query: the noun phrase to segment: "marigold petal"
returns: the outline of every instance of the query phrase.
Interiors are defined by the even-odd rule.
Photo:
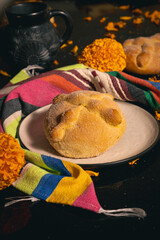
[[[0,131],[0,139],[1,143],[0,150],[0,189],[1,189],[5,188],[13,183],[19,177],[19,173],[24,164],[25,164],[24,151],[20,146],[20,145],[16,139],[6,133],[1,133]]]
[[[86,65],[90,67],[104,72],[111,71],[123,71],[123,70],[126,66],[126,56],[124,52],[123,46],[117,41],[113,39],[107,38],[103,38],[105,39],[97,39],[92,43],[86,46],[78,57],[78,62]]]

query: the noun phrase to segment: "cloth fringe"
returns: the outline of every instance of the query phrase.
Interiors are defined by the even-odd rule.
[[[25,198],[25,195],[22,199],[22,197],[10,197],[5,199],[8,200],[12,200],[7,202],[4,204],[4,207],[8,207],[19,202],[27,201],[36,202],[41,200],[32,196],[26,196]]]
[[[115,217],[134,217],[143,218],[147,216],[146,212],[143,209],[139,208],[124,208],[113,210],[106,210],[102,208],[100,208],[99,211],[99,213],[102,213],[108,216]]]
[[[43,70],[44,68],[38,65],[30,65],[28,66],[24,69],[29,76],[30,77],[35,76],[39,74],[39,70]]]
[[[113,210],[106,210],[102,208],[100,208],[98,213],[103,214],[107,216],[116,217],[135,217],[142,218],[142,219],[147,216],[146,212],[143,209],[139,208],[124,208]],[[36,202],[41,200],[32,196],[26,196],[24,197],[14,197],[6,198],[6,200],[12,200],[6,203],[5,203],[4,207],[8,207],[19,202],[27,201]]]

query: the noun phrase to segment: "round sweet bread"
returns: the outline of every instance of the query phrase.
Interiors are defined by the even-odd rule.
[[[126,122],[124,117],[117,103],[113,100],[113,96],[109,94],[105,93],[101,93],[93,91],[78,91],[68,94],[61,94],[53,99],[53,103],[47,113],[44,122],[44,131],[47,138],[49,142],[57,152],[66,157],[75,158],[87,158],[97,156],[101,154],[118,142],[124,133],[126,128]]]
[[[145,75],[155,74],[159,74],[160,72],[160,32],[156,34],[149,37],[139,37],[125,40],[123,44],[125,55],[126,53],[126,69],[128,72]]]

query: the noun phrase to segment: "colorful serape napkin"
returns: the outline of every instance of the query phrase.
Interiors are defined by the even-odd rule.
[[[2,132],[6,132],[16,138],[18,138],[18,129],[21,122],[27,115],[40,108],[51,103],[54,97],[61,93],[68,93],[79,90],[92,90],[111,93],[115,98],[124,101],[135,101],[145,107],[149,107],[154,110],[160,110],[160,83],[152,82],[134,77],[124,73],[115,72],[105,73],[80,65],[74,65],[62,69],[50,71],[30,78],[25,69],[23,70],[6,85],[0,92],[1,123],[0,127]],[[103,213],[110,216],[134,216],[143,217],[146,215],[145,211],[139,208],[128,208],[113,210],[104,210],[98,201],[95,191],[93,182],[90,176],[97,174],[93,172],[83,170],[80,166],[70,162],[48,156],[35,153],[25,149],[25,158],[27,162],[21,172],[19,179],[13,183],[13,186],[29,195],[33,196],[32,200],[41,199],[50,202],[62,204],[66,204],[83,208],[99,213]]]

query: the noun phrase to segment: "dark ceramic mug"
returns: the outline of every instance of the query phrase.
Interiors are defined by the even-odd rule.
[[[49,10],[46,4],[41,2],[27,2],[23,3],[17,4],[12,5],[6,9],[6,13],[9,23],[5,30],[5,47],[6,45],[5,53],[14,65],[16,67],[19,69],[23,68],[29,65],[38,65],[47,68],[51,65],[56,57],[58,51],[61,45],[70,37],[72,30],[72,22],[71,18],[69,14],[61,10]],[[59,16],[63,18],[65,25],[65,31],[62,36],[59,36],[58,32],[50,21],[50,17],[51,18],[55,16]]]

